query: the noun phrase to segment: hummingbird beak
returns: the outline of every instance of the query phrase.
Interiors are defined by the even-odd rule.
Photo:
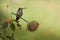
[[[24,8],[22,9],[26,9],[28,8]]]
[[[23,9],[28,9],[26,8],[20,8]]]

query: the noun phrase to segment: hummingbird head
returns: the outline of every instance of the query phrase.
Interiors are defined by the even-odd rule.
[[[17,10],[22,10],[27,8],[20,8]]]

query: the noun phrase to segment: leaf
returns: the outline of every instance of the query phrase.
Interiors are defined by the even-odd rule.
[[[14,32],[11,37],[11,40],[15,40],[14,36]]]
[[[13,23],[11,23],[10,26],[13,32],[14,30],[15,32],[15,24]]]
[[[21,25],[17,23],[17,26],[20,27],[21,27]]]
[[[17,24],[17,28],[18,26],[20,30],[22,29],[20,24],[18,22]]]
[[[5,29],[8,27],[8,23],[7,22],[3,22],[2,24],[2,28]]]
[[[4,32],[4,29],[2,33],[0,33],[0,37],[2,40],[6,40],[6,32]]]
[[[6,35],[7,38],[11,40],[11,36]]]

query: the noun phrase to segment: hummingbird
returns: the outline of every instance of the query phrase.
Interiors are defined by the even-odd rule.
[[[16,21],[17,21],[22,17],[23,13],[23,9],[27,9],[25,8],[19,8],[16,14]]]
[[[23,20],[28,23],[30,23],[28,21],[23,18],[22,17],[23,13],[23,9],[28,9],[26,8],[18,8],[17,13],[15,14],[14,12],[10,12],[14,15],[16,15],[16,18],[15,21],[18,22],[20,21],[17,21],[21,18]]]

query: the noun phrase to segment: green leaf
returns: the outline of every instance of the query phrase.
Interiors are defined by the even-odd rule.
[[[11,23],[10,26],[13,32],[14,30],[15,32],[15,24],[13,23]]]
[[[0,35],[1,33],[0,38],[3,40],[5,40],[4,35],[3,37],[1,32]]]
[[[11,36],[6,35],[7,38],[11,40]]]
[[[17,26],[20,27],[21,27],[21,25],[17,23]]]
[[[3,22],[2,24],[2,28],[5,29],[8,27],[8,23],[7,22]]]
[[[14,33],[13,33],[11,37],[11,40],[15,40]]]
[[[18,22],[17,24],[17,28],[18,26],[20,31],[22,29],[20,24]]]

